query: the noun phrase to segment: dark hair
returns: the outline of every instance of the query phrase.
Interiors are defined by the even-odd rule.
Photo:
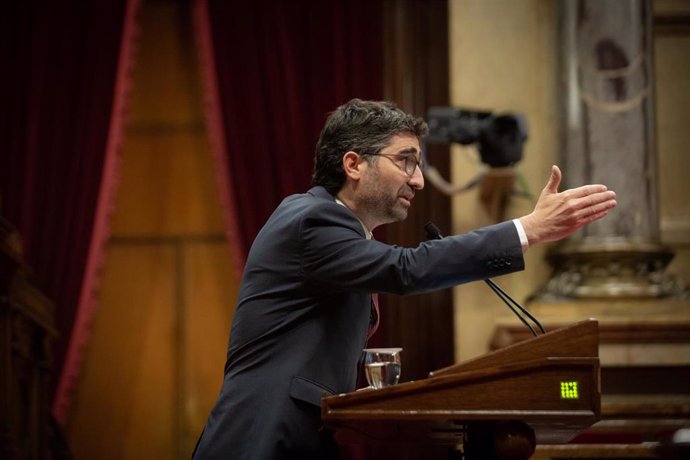
[[[342,165],[343,155],[350,150],[360,153],[377,153],[388,145],[392,136],[399,134],[409,134],[421,139],[429,131],[426,122],[402,111],[391,102],[381,101],[366,101],[358,99],[353,99],[339,107],[328,116],[316,147],[313,178],[313,184],[322,186],[335,196],[345,182],[345,175]]]

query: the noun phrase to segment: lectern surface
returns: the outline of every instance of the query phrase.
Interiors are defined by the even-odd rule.
[[[387,424],[396,432],[441,440],[447,438],[453,441],[470,424],[521,421],[533,428],[538,443],[545,444],[565,443],[600,419],[600,400],[599,367],[596,320],[589,320],[535,338],[489,354],[477,359],[432,373],[429,378],[377,390],[365,390],[334,396],[325,397],[322,401],[322,418],[326,424],[339,429],[361,430],[375,426],[379,429]]]

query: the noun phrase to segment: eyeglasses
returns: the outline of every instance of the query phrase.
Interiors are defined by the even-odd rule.
[[[415,155],[407,154],[395,154],[373,153],[363,153],[362,156],[379,156],[384,157],[392,161],[394,165],[404,172],[409,176],[413,175],[418,166],[422,171],[423,165],[421,158],[419,161]],[[401,167],[400,162],[404,160],[404,166]]]

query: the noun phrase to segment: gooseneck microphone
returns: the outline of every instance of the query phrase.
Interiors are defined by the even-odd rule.
[[[424,227],[426,234],[428,240],[438,239],[442,239],[443,237],[440,232],[440,229],[433,223],[434,222],[428,221]]]
[[[528,310],[523,307],[511,297],[489,278],[484,280],[487,284],[494,292],[509,308],[518,318],[531,332],[534,336],[538,335],[534,327],[525,319],[525,315],[528,318],[538,327],[542,334],[546,332],[541,324]],[[433,222],[428,222],[424,227],[427,235],[427,239],[441,239],[443,238],[438,227]]]

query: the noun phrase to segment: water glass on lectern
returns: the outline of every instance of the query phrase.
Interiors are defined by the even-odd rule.
[[[400,353],[403,348],[371,348],[369,349],[364,349],[365,356],[364,361],[366,378],[371,388],[378,389],[386,387],[398,383],[401,373],[401,364]]]

